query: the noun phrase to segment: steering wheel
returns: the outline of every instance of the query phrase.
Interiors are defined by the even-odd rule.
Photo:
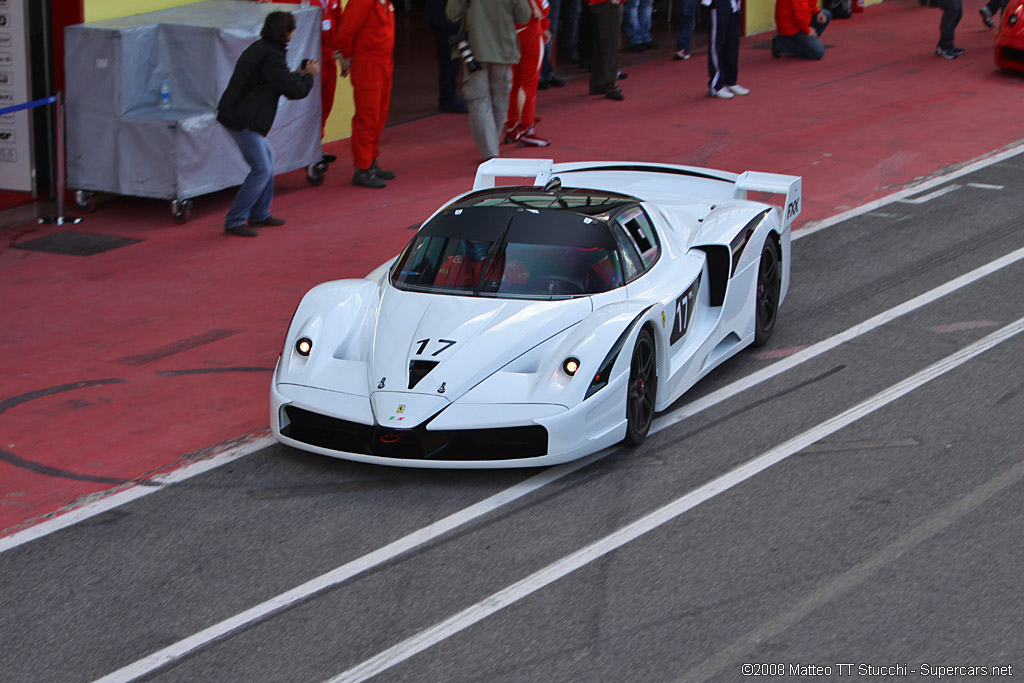
[[[545,276],[532,279],[524,285],[524,289],[533,294],[560,295],[567,295],[584,294],[585,290],[582,284],[566,277],[558,276]]]

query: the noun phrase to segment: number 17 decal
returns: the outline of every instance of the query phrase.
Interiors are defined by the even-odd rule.
[[[439,339],[436,341],[442,346],[429,355],[435,357],[452,346],[457,343],[455,340]],[[424,354],[428,345],[432,340],[428,338],[414,342],[420,345],[414,355],[420,356]]]
[[[675,303],[675,310],[673,328],[670,338],[670,344],[674,345],[678,341],[685,335],[691,321],[701,278],[700,273],[699,275],[683,294],[678,297]]]

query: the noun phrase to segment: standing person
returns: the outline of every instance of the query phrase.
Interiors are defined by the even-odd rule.
[[[341,0],[311,0],[313,5],[321,8],[321,140],[326,136],[326,123],[333,108],[336,93],[337,75],[338,68],[336,61],[337,46],[336,41],[336,32],[342,12]],[[324,153],[321,161],[325,163],[333,162],[337,159],[335,155]],[[298,4],[303,0],[275,0],[292,4]]]
[[[650,33],[653,11],[653,0],[625,0],[623,11],[622,27],[626,37],[628,50],[639,53],[649,49],[656,49],[660,46],[653,40]]]
[[[678,60],[686,60],[690,59],[692,51],[692,38],[698,5],[697,0],[682,0],[679,32],[676,41],[676,51],[673,55],[673,59]]]
[[[560,25],[562,0],[548,0],[549,10],[548,14],[549,24],[549,38],[545,44],[540,76],[539,89],[546,90],[551,87],[561,87],[565,85],[565,80],[555,75],[552,60],[552,51],[557,42],[556,38]]]
[[[469,103],[469,121],[471,134],[481,156],[485,161],[498,156],[502,130],[508,108],[512,79],[512,65],[518,63],[520,58],[519,44],[516,32],[516,24],[526,24],[533,13],[527,0],[448,0],[446,11],[449,20],[463,24],[473,56],[473,67],[467,60],[464,71],[463,92]]]
[[[964,50],[954,45],[955,29],[962,17],[962,0],[942,0],[942,14],[940,20],[940,35],[938,44],[935,51],[938,56],[948,60],[955,59],[964,54]]]
[[[532,12],[531,18],[525,25],[517,26],[517,32],[521,56],[519,61],[513,68],[513,79],[505,129],[505,143],[541,147],[548,146],[550,141],[535,135],[535,107],[545,44],[550,40],[547,0],[529,0]]]
[[[771,48],[773,56],[777,58],[784,54],[793,57],[814,60],[821,60],[825,53],[825,46],[820,42],[820,37],[831,21],[831,11],[817,8],[817,0],[776,0],[775,11],[775,18],[778,34],[772,38]]]
[[[716,6],[711,10],[708,61],[709,83],[708,96],[724,99],[730,99],[737,95],[747,95],[750,91],[737,83],[739,53],[742,23],[740,0],[716,0]],[[702,0],[702,4],[711,4],[711,0]]]
[[[250,168],[225,218],[225,233],[253,238],[258,235],[254,227],[283,225],[284,221],[269,214],[274,192],[274,152],[266,137],[275,120],[279,98],[283,95],[290,99],[303,99],[312,90],[319,65],[318,60],[306,60],[296,72],[289,71],[286,61],[286,49],[296,25],[292,13],[277,11],[267,15],[259,39],[246,48],[240,56],[227,86],[219,102],[217,120],[226,127]]]
[[[460,65],[460,61],[452,55],[450,38],[458,32],[458,24],[448,21],[446,14],[446,0],[426,0],[424,8],[425,17],[429,26],[433,29],[439,77],[439,98],[438,107],[441,112],[464,114],[469,112],[466,101],[457,94],[457,83]]]
[[[592,54],[590,66],[590,94],[602,94],[607,98],[620,101],[625,98],[617,83],[619,76],[619,53],[621,42],[622,4],[617,0],[586,0],[592,23]]]
[[[979,12],[983,22],[988,28],[994,28],[996,23],[995,17],[1001,13],[1004,9],[1006,0],[989,0],[986,4],[980,8]]]
[[[394,63],[393,58],[395,35],[394,8],[389,0],[348,0],[343,12],[337,38],[343,76],[351,74],[355,110],[352,121],[351,143],[354,167],[353,185],[379,189],[387,186],[387,180],[395,179],[395,173],[378,167],[379,143],[389,112]]]

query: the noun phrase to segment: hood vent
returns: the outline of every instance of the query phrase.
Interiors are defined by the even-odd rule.
[[[421,379],[429,373],[440,362],[436,361],[412,360],[409,365],[409,390],[413,389]]]

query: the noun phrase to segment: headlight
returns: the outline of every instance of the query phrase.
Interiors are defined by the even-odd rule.
[[[580,362],[576,357],[567,357],[563,363],[562,368],[565,373],[571,377],[575,375],[579,368]]]
[[[307,357],[310,355],[313,346],[312,341],[308,338],[304,337],[297,340],[295,346],[295,350],[300,356]]]

